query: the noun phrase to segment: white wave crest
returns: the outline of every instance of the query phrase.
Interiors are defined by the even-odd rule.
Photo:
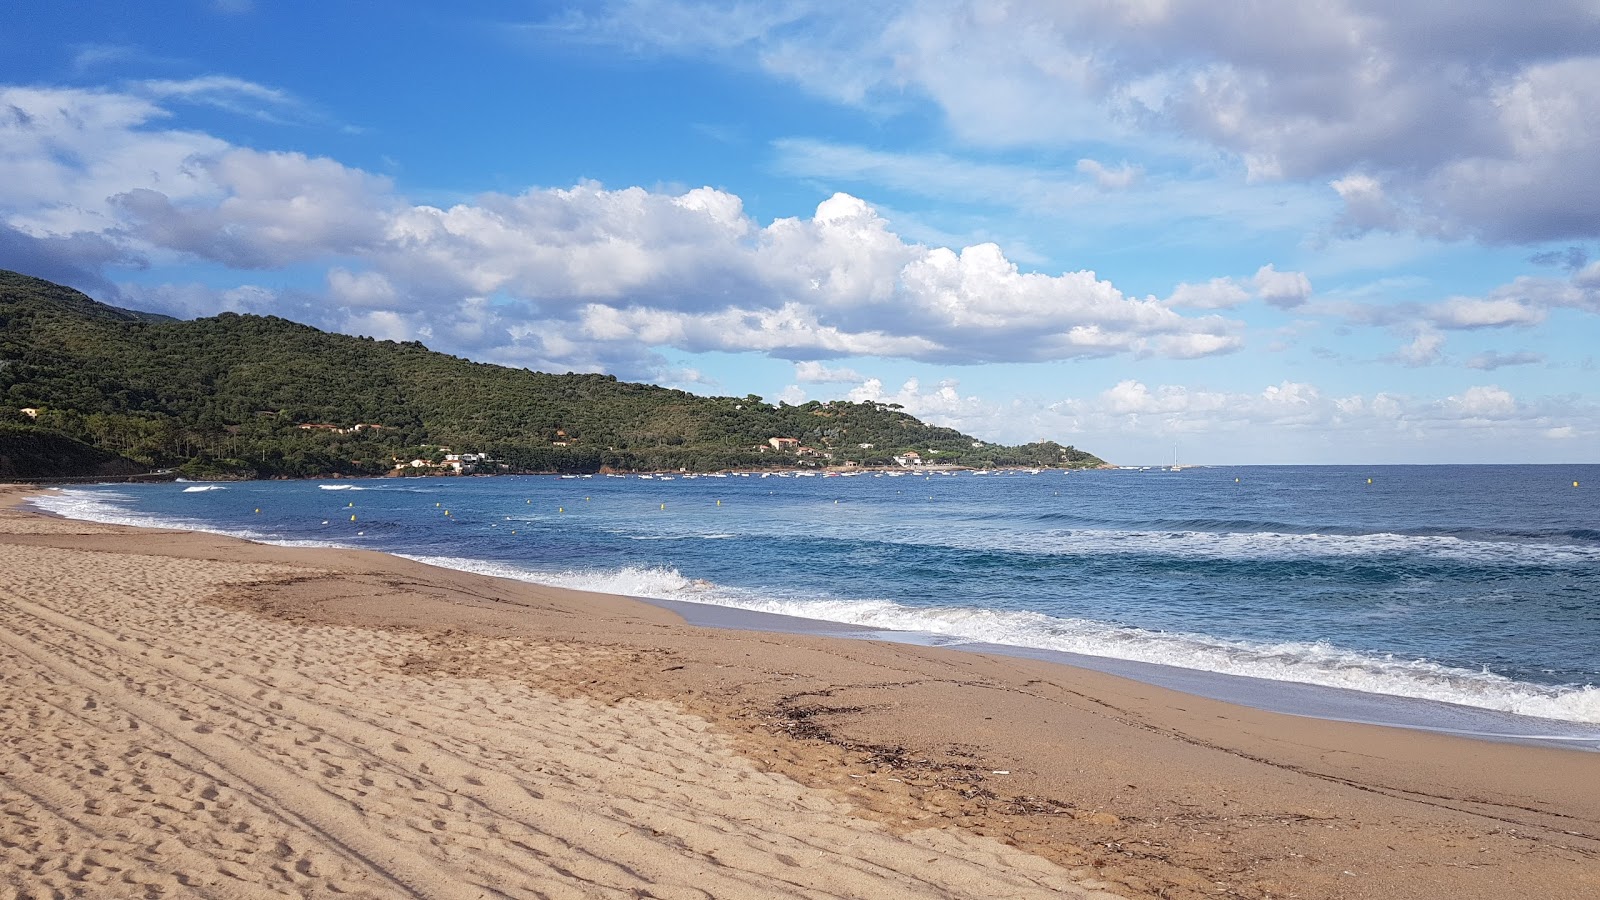
[[[323,490],[338,491],[343,490],[358,491],[367,490],[367,488],[355,485],[341,484],[321,484],[317,486]]]
[[[211,491],[228,490],[227,486],[217,485],[201,485],[197,486],[191,486],[183,488],[181,492],[186,493],[207,492]]]
[[[931,536],[924,528],[907,528],[903,535],[888,527],[877,532],[875,539],[898,544],[943,546],[961,550],[1016,552],[1049,556],[1085,556],[1106,557],[1150,554],[1196,560],[1267,560],[1367,558],[1388,555],[1417,559],[1511,566],[1590,564],[1600,559],[1600,547],[1539,542],[1488,541],[1448,536],[1420,536],[1386,532],[1354,535],[1316,533],[1176,531],[1109,529],[1068,529],[1043,532],[1012,532],[998,527],[975,533],[951,532]]]
[[[917,608],[880,600],[790,599],[754,595],[688,578],[671,568],[624,567],[617,570],[576,570],[536,572],[504,564],[445,557],[410,556],[419,561],[444,567],[563,587],[630,596],[703,603],[880,629],[930,634],[962,641],[1066,652],[1203,671],[1435,701],[1568,722],[1600,724],[1600,689],[1593,686],[1549,687],[1429,662],[1352,651],[1323,642],[1268,643],[1224,640],[1201,635],[1159,632],[1074,618],[1053,617],[1039,613],[951,607]]]

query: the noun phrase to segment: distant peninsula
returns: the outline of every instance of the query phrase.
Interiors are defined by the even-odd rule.
[[[476,362],[426,349],[422,344],[333,334],[277,317],[233,314],[186,321],[109,306],[68,287],[0,269],[0,478],[114,477],[159,470],[199,479],[505,473],[559,473],[891,466],[1087,468],[1104,464],[1090,453],[1050,441],[1007,447],[919,421],[894,404],[859,402],[768,403],[758,396],[712,398],[598,374],[549,374]]]

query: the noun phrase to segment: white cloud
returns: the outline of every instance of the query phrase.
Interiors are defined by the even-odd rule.
[[[1032,216],[1058,217],[1069,213],[1075,221],[1092,221],[1099,228],[1162,227],[1169,235],[1185,226],[1212,233],[1218,228],[1252,233],[1305,228],[1305,223],[1330,214],[1334,207],[1322,190],[1283,184],[1244,184],[1211,171],[1209,160],[1194,176],[1166,173],[1149,175],[1129,162],[1106,171],[1112,179],[1107,185],[1066,175],[1054,162],[1033,165],[979,161],[944,153],[886,151],[809,139],[789,138],[773,142],[778,171],[831,184],[862,184],[933,199],[946,208],[953,204],[972,204],[1010,208]],[[1099,163],[1079,162],[1078,172],[1086,174]],[[1123,175],[1131,176],[1118,187]]]
[[[912,377],[893,390],[872,378],[846,393],[849,400],[899,403],[917,417],[992,440],[1015,443],[1047,437],[1080,445],[1116,462],[1155,462],[1168,457],[1172,442],[1182,442],[1186,461],[1229,462],[1349,462],[1370,457],[1419,461],[1468,460],[1498,453],[1507,459],[1528,458],[1535,445],[1600,432],[1600,406],[1559,396],[1527,402],[1494,385],[1471,385],[1447,396],[1429,398],[1390,392],[1335,394],[1307,382],[1284,380],[1250,391],[1225,391],[1178,384],[1151,384],[1128,378],[1098,392],[1057,399],[1035,397],[998,401],[963,391],[955,380],[941,380],[931,387]]]
[[[10,225],[37,237],[113,232],[120,224],[119,216],[105,201],[110,195],[141,188],[162,190],[177,200],[209,194],[213,190],[206,177],[190,168],[191,160],[227,150],[227,143],[210,136],[177,130],[149,131],[143,127],[168,115],[149,100],[124,93],[28,87],[0,87],[0,213]]]
[[[301,118],[304,114],[304,107],[300,101],[285,91],[234,77],[221,75],[209,75],[190,79],[156,79],[137,81],[130,84],[129,89],[135,93],[157,100],[173,100],[212,107],[268,121],[281,123],[290,118]]]
[[[1079,160],[1076,167],[1078,172],[1091,176],[1100,189],[1110,191],[1118,191],[1126,189],[1139,181],[1143,174],[1142,167],[1125,162],[1112,169],[1093,159],[1085,158]]]
[[[1167,299],[1168,305],[1175,307],[1201,309],[1226,309],[1238,306],[1251,299],[1251,294],[1230,277],[1219,277],[1202,284],[1183,283],[1178,285]]]
[[[35,237],[51,234],[99,236],[129,255],[207,260],[235,269],[325,266],[328,298],[389,333],[429,333],[446,347],[513,360],[566,347],[580,363],[622,355],[645,361],[648,347],[759,352],[795,360],[864,355],[958,362],[1047,360],[1120,354],[1188,358],[1229,352],[1240,347],[1239,324],[1214,315],[1187,316],[1152,298],[1129,297],[1093,272],[1025,273],[992,242],[956,249],[907,242],[871,204],[842,192],[820,202],[813,215],[756,223],[735,194],[711,188],[669,192],[586,184],[510,195],[491,193],[448,208],[411,204],[386,179],[326,158],[234,147],[203,135],[160,129],[164,111],[144,97],[101,92],[7,89],[0,134],[0,212],[5,224]],[[206,92],[216,85],[162,84],[153,93]],[[335,328],[342,322],[338,309],[324,309],[312,321]]]
[[[1165,302],[1170,306],[1181,308],[1210,309],[1226,309],[1236,307],[1252,299],[1259,299],[1271,305],[1287,309],[1303,305],[1313,292],[1310,282],[1304,272],[1278,272],[1273,264],[1266,264],[1259,268],[1247,285],[1231,277],[1220,277],[1201,284],[1184,283],[1178,286]]]
[[[302,154],[233,149],[208,157],[190,157],[185,167],[196,176],[204,175],[210,191],[177,198],[154,188],[140,187],[110,195],[110,207],[123,215],[142,238],[156,245],[240,268],[265,268],[354,254],[373,248],[382,237],[394,202],[387,180],[345,167],[327,158],[310,158]]]
[[[1528,351],[1505,353],[1491,350],[1476,354],[1468,359],[1464,364],[1469,368],[1488,371],[1510,366],[1531,365],[1542,364],[1546,358],[1544,354]]]
[[[1494,420],[1510,418],[1519,414],[1518,404],[1510,393],[1494,385],[1470,387],[1461,394],[1447,397],[1440,404],[1443,409],[1460,417],[1473,420]]]
[[[853,383],[860,382],[864,379],[859,373],[852,369],[844,367],[831,368],[815,361],[807,360],[795,363],[795,379],[802,383]]]
[[[1469,235],[1497,243],[1600,236],[1600,155],[1600,21],[1588,0],[1551,0],[1534,8],[1472,0],[1466,7],[1414,0],[1381,4],[1366,0],[1271,5],[1187,0],[1138,3],[952,0],[846,5],[798,0],[769,7],[732,0],[686,3],[620,0],[568,30],[594,39],[757,67],[835,101],[888,112],[929,101],[957,139],[978,147],[1063,148],[1090,136],[1121,148],[1205,144],[1240,161],[1257,180],[1299,180],[1332,186],[1346,206],[1338,225],[1346,231],[1410,229],[1431,235]]]
[[[1423,328],[1416,334],[1411,342],[1398,350],[1394,355],[1394,359],[1407,366],[1418,367],[1432,365],[1441,361],[1443,347],[1446,342],[1445,336],[1430,328]]]
[[[1271,305],[1283,308],[1294,308],[1304,303],[1312,294],[1312,286],[1306,275],[1301,272],[1278,272],[1272,263],[1261,267],[1253,277],[1252,283],[1259,298]]]
[[[1454,329],[1470,329],[1532,325],[1545,321],[1545,311],[1519,300],[1507,298],[1483,299],[1477,298],[1455,297],[1429,307],[1424,311],[1429,320],[1439,327]]]

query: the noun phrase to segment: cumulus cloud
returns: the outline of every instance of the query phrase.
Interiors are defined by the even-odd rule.
[[[1444,399],[1441,404],[1443,408],[1470,420],[1492,420],[1503,419],[1518,415],[1518,405],[1514,397],[1507,391],[1493,385],[1472,386],[1459,395],[1453,395]]]
[[[1278,272],[1271,263],[1261,267],[1253,277],[1253,285],[1259,298],[1271,305],[1287,309],[1299,306],[1309,298],[1312,292],[1312,286],[1307,276],[1300,272]]]
[[[863,377],[855,370],[845,367],[828,367],[818,362],[809,360],[795,363],[795,378],[800,383],[854,383],[863,381]]]
[[[1455,297],[1426,308],[1426,315],[1438,327],[1456,329],[1471,329],[1531,325],[1544,321],[1546,314],[1544,310],[1521,300],[1506,297],[1484,298]]]
[[[1311,295],[1312,289],[1309,279],[1303,272],[1279,272],[1272,263],[1259,268],[1253,277],[1244,283],[1231,277],[1220,277],[1201,284],[1184,283],[1178,286],[1165,302],[1170,306],[1181,308],[1210,309],[1226,309],[1236,307],[1252,299],[1259,299],[1271,305],[1287,309],[1302,305]]]
[[[1154,298],[1129,296],[1091,271],[1026,273],[995,243],[948,249],[907,241],[871,204],[842,192],[821,201],[812,215],[756,223],[736,195],[709,187],[671,192],[583,183],[570,187],[487,194],[447,208],[410,203],[388,180],[326,158],[237,147],[204,135],[160,129],[164,111],[144,96],[71,90],[7,89],[0,105],[0,213],[11,230],[80,253],[87,269],[106,263],[106,245],[123,255],[202,260],[237,269],[325,266],[326,298],[338,304],[310,321],[386,334],[428,335],[446,347],[512,361],[568,353],[580,363],[619,358],[652,359],[641,348],[753,351],[799,361],[865,354],[958,363],[1065,359],[1119,355],[1191,358],[1235,351],[1241,325],[1216,315],[1187,316]]]
[[[1216,3],[1211,0],[1164,0],[1158,3],[1069,3],[950,0],[849,5],[799,0],[758,9],[741,1],[615,0],[581,21],[565,20],[570,35],[753,66],[838,102],[892,111],[915,99],[935,104],[954,136],[979,147],[1064,147],[1089,135],[1119,145],[1199,140],[1241,162],[1254,179],[1330,183],[1345,207],[1336,227],[1349,232],[1406,230],[1498,242],[1524,242],[1600,236],[1600,158],[1600,22],[1587,0],[1553,0],[1534,8],[1472,0],[1466,7],[1418,1],[1333,0],[1315,4]],[[1116,173],[1092,163],[1086,174]]]
[[[1402,347],[1393,355],[1392,359],[1410,367],[1421,367],[1435,364],[1441,361],[1443,347],[1446,342],[1445,336],[1430,328],[1423,328],[1418,332],[1410,343]]]
[[[185,162],[191,171],[204,176],[210,190],[178,199],[156,189],[140,187],[110,196],[110,206],[140,238],[156,245],[238,268],[266,268],[361,252],[384,236],[391,198],[387,181],[329,160],[297,154],[235,149],[207,158],[191,158]]]

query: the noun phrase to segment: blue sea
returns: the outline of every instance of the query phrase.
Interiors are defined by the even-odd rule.
[[[839,624],[817,630],[1054,658],[1292,713],[1582,743],[1600,737],[1600,466],[1231,467],[1063,472],[785,474],[447,478],[93,486],[61,489],[35,502],[47,511],[100,521],[209,530],[269,542],[377,549],[451,568],[666,601],[712,624],[749,621],[743,610]],[[757,618],[755,623],[797,630],[794,619]]]

